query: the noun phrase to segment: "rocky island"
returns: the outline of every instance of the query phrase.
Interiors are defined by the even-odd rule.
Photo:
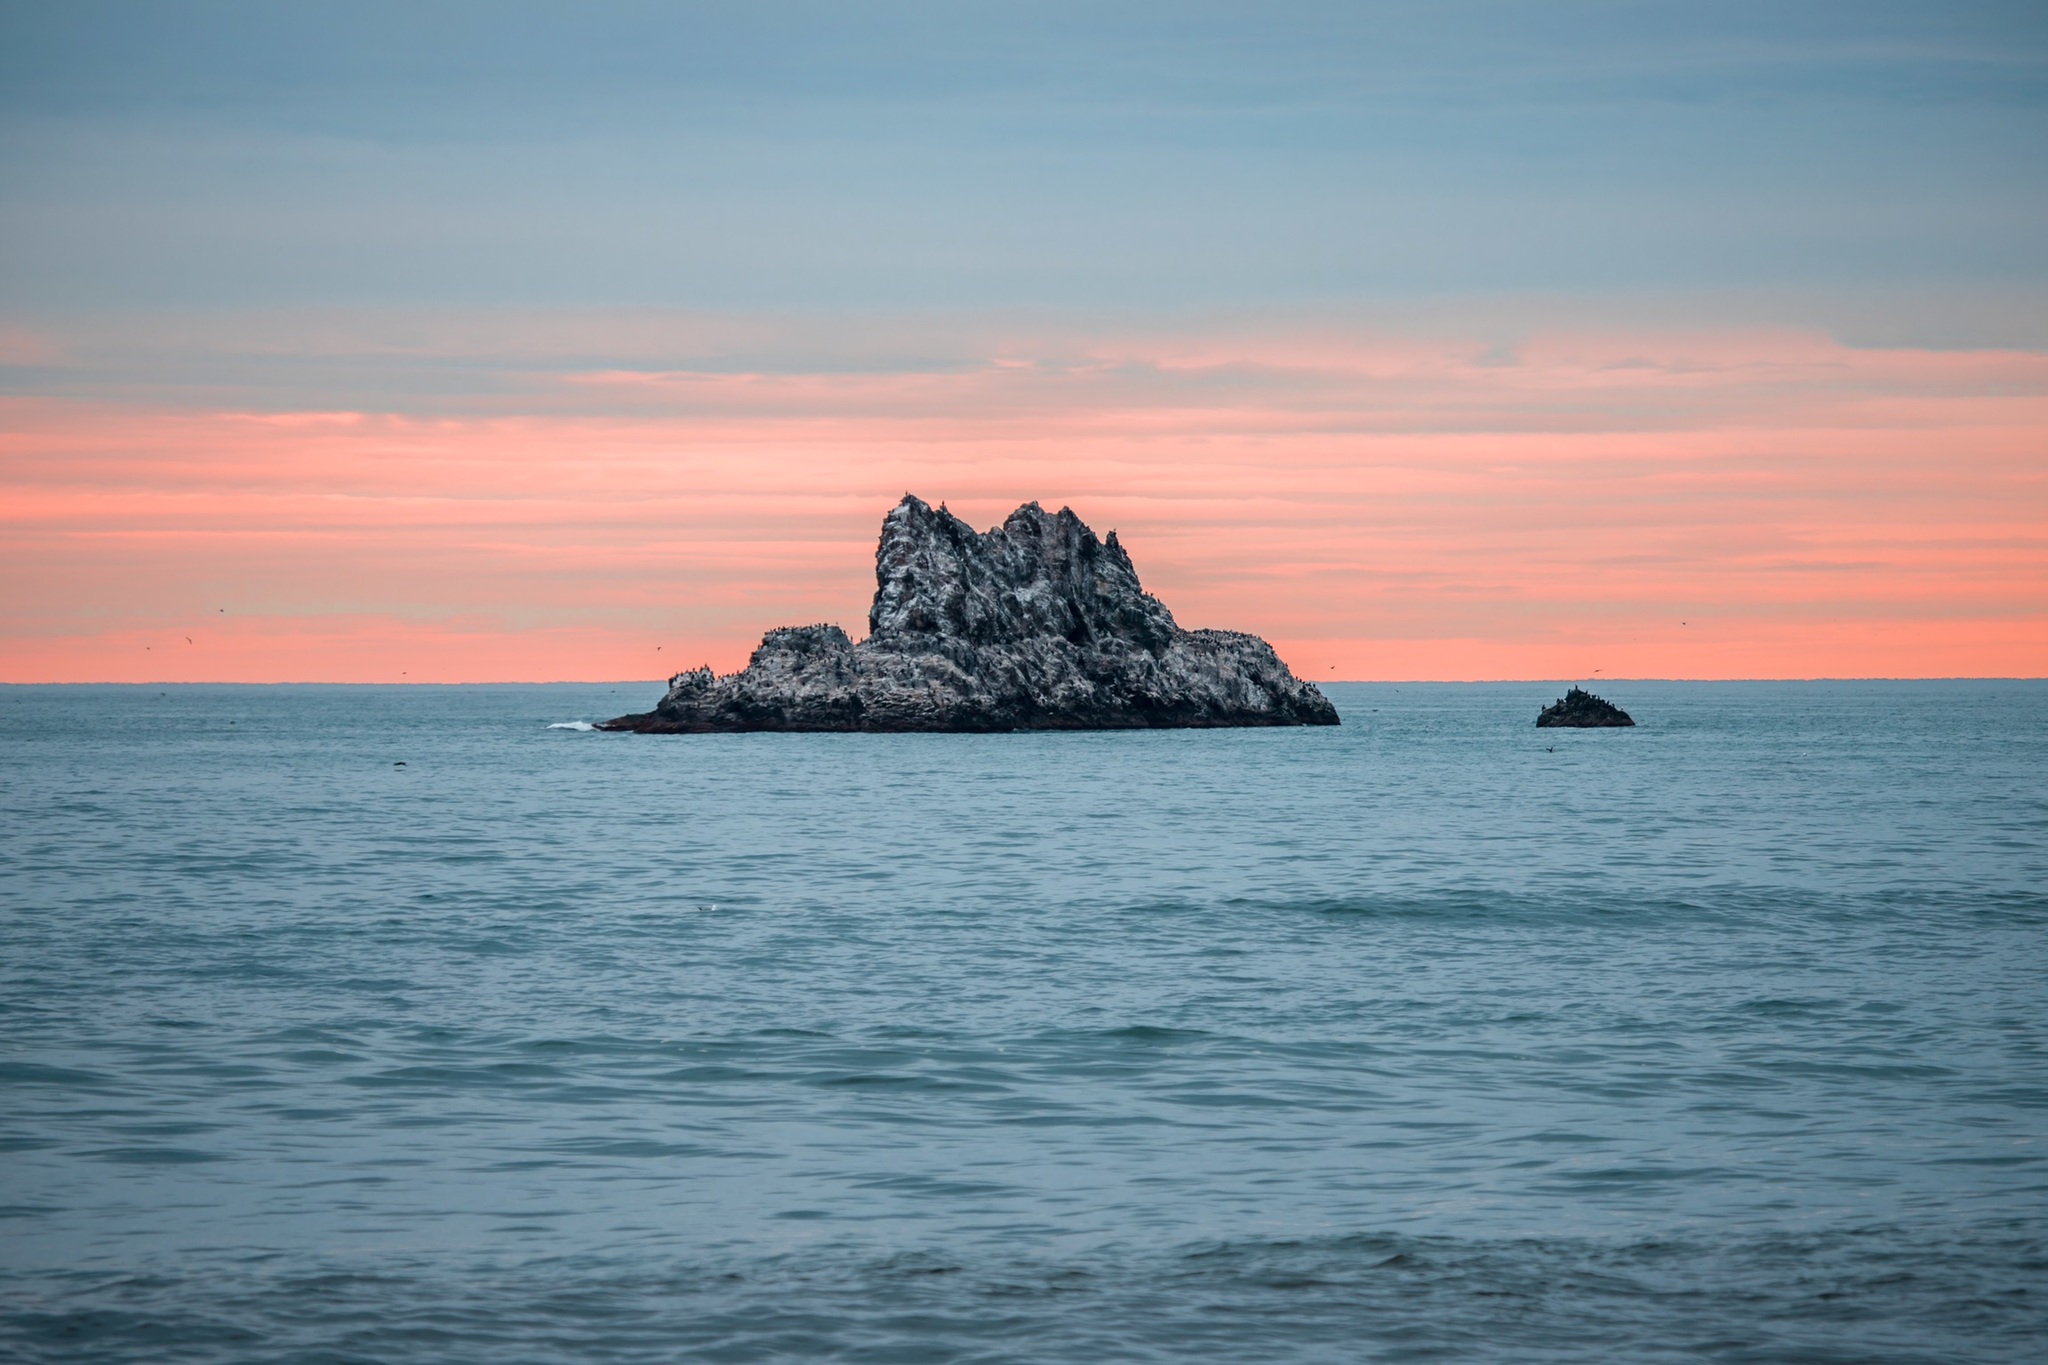
[[[1635,723],[1627,712],[1574,685],[1563,698],[1540,712],[1536,723],[1539,728],[1606,728],[1633,727]]]
[[[608,720],[598,728],[646,733],[773,731],[987,731],[1339,725],[1338,712],[1314,685],[1297,679],[1262,638],[1238,632],[1182,629],[1162,602],[1145,592],[1114,532],[1100,540],[1069,508],[1049,515],[1034,502],[1018,508],[999,526],[980,534],[947,511],[906,495],[883,519],[868,637],[857,644],[836,624],[770,630],[743,671],[719,677],[708,666],[676,675],[654,711]]]

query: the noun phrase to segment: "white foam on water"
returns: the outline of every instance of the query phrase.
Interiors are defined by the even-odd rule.
[[[551,723],[546,728],[553,730],[591,731],[595,728],[593,724],[579,720],[575,721]]]

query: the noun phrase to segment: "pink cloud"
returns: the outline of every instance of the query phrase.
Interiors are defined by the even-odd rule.
[[[169,677],[149,640],[229,611],[238,624],[188,677],[275,678],[653,676],[674,660],[736,666],[766,625],[864,616],[876,519],[907,488],[987,525],[1026,498],[1069,504],[1100,529],[1119,528],[1147,580],[1188,623],[1260,630],[1311,677],[1728,676],[2036,674],[2048,671],[2048,358],[2032,352],[1865,350],[1798,333],[1554,334],[1497,347],[1300,329],[1258,335],[1013,336],[923,367],[782,372],[665,367],[531,370],[492,412],[434,419],[369,412],[192,411],[162,402],[0,401],[0,487],[5,489],[0,675],[10,679]]]

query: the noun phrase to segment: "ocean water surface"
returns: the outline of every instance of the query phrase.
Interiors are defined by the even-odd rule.
[[[1341,729],[1052,735],[629,737],[571,727],[652,703],[658,686],[0,688],[0,1357],[29,1361],[1160,1361],[1215,1360],[2042,1361],[2048,1341],[2048,684],[1980,683],[1605,684],[1641,723],[1632,731],[1536,731],[1534,713],[1561,685],[1333,685]]]

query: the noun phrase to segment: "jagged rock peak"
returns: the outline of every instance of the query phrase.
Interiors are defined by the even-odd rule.
[[[1574,685],[1565,696],[1551,706],[1541,710],[1536,723],[1539,728],[1609,728],[1632,727],[1636,724],[1626,711]]]
[[[868,638],[856,645],[834,624],[770,630],[743,671],[719,678],[706,667],[676,676],[656,710],[607,722],[605,728],[655,732],[770,730],[986,730],[1303,725],[1337,724],[1337,712],[1313,685],[1296,679],[1261,638],[1234,632],[1181,629],[1163,603],[1144,591],[1129,557],[1113,533],[1100,540],[1068,507],[1053,515],[1031,501],[987,532],[977,532],[948,511],[907,494],[882,520]]]
[[[869,615],[870,637],[943,636],[976,644],[1051,635],[1080,644],[1101,636],[1120,636],[1157,653],[1179,630],[1168,608],[1143,590],[1129,558],[1113,535],[1103,542],[1067,507],[1050,516],[1034,501],[1019,507],[999,526],[980,534],[942,507],[936,510],[908,493],[885,518],[876,556],[877,591]]]

